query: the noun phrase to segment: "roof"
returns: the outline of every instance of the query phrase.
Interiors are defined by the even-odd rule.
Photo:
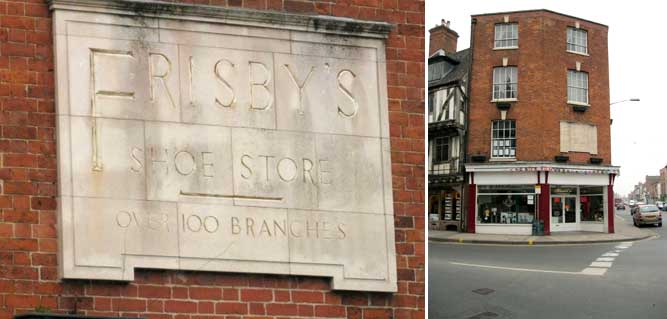
[[[445,56],[452,60],[459,62],[457,63],[451,63],[455,65],[454,69],[445,75],[445,77],[438,80],[431,81],[430,80],[428,84],[429,88],[444,85],[462,80],[467,74],[469,70],[470,62],[471,58],[470,49],[466,49]],[[429,58],[429,62],[432,62],[432,60],[439,60],[440,55],[438,55],[439,50]]]
[[[581,18],[569,15],[546,9],[533,9],[529,10],[521,10],[513,11],[499,12],[479,14],[474,14],[470,17],[485,16],[505,14],[519,13],[536,12],[546,12],[558,15],[575,19],[602,26],[606,28],[608,28],[608,26],[604,24]]]

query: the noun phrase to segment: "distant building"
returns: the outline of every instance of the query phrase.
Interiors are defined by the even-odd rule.
[[[659,182],[660,190],[658,193],[658,198],[662,201],[666,201],[667,199],[667,166],[664,167],[660,169]]]
[[[660,186],[660,176],[651,176],[647,175],[645,178],[646,197],[645,200],[648,203],[653,203],[657,200],[659,199],[658,194],[658,193]]]
[[[531,234],[533,222],[544,223],[545,234],[560,231],[579,231],[614,232],[613,211],[613,182],[620,169],[611,164],[609,80],[607,39],[608,27],[598,23],[546,10],[533,10],[472,15],[471,49],[472,59],[466,169],[468,182],[466,231],[470,232],[504,234]]]
[[[470,50],[456,51],[458,34],[449,28],[449,22],[443,22],[430,30],[430,48],[432,52],[428,62],[428,154],[429,216],[431,228],[440,229],[460,229],[463,213],[463,204],[464,174],[463,167],[465,151],[464,141],[466,122],[468,73],[470,64]]]

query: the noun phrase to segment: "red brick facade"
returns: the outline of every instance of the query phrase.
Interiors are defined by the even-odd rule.
[[[492,76],[494,67],[503,66],[503,58],[507,58],[507,66],[518,66],[518,85],[517,102],[513,102],[506,118],[516,120],[517,152],[516,157],[517,161],[554,161],[555,155],[567,155],[571,164],[587,164],[590,157],[603,158],[603,165],[611,165],[609,79],[607,45],[607,26],[543,10],[533,11],[504,13],[472,16],[476,22],[473,26],[474,33],[472,79],[469,126],[468,154],[491,156],[491,122],[501,118],[500,112],[492,101]],[[575,152],[561,153],[560,148],[560,121],[569,121],[597,125],[597,154]],[[581,62],[581,70],[588,73],[589,108],[584,112],[575,112],[572,106],[567,104],[567,71],[576,69],[577,62]],[[503,22],[506,15],[510,22],[518,23],[519,49],[494,49],[494,25]],[[588,56],[566,52],[566,27],[574,27],[577,22],[588,34]]]
[[[328,278],[150,270],[136,270],[136,280],[128,284],[97,281],[60,281],[57,274],[56,161],[53,46],[50,14],[45,0],[0,1],[0,172],[0,319],[12,318],[16,314],[38,310],[95,315],[174,319],[331,317],[338,318],[423,318],[425,298],[424,187],[424,0],[359,0],[335,1],[257,0],[191,0],[182,2],[329,15],[390,22],[396,25],[387,42],[387,69],[396,237],[398,293],[331,292]]]

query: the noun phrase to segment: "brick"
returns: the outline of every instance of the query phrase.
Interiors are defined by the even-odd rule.
[[[197,303],[189,301],[167,300],[165,303],[165,312],[182,313],[193,313],[197,311]]]
[[[242,289],[241,292],[241,300],[244,301],[272,301],[273,299],[273,294],[271,290],[259,289]]]
[[[221,299],[222,295],[222,290],[219,288],[192,287],[191,287],[189,290],[189,294],[191,299],[212,300],[216,300]]]
[[[218,302],[215,307],[216,313],[221,314],[239,314],[243,315],[248,313],[248,306],[246,303],[234,302]]]
[[[138,288],[138,296],[144,298],[151,298],[169,299],[171,296],[171,288],[163,286],[145,285],[140,285]]]
[[[315,306],[315,315],[319,317],[332,318],[344,318],[346,314],[345,307],[341,306],[320,305],[316,305],[318,306]]]
[[[322,292],[316,291],[292,291],[291,296],[292,294],[292,299],[294,302],[301,303],[323,303],[324,301],[324,295]]]
[[[146,300],[128,299],[112,299],[112,309],[115,311],[119,311],[128,312],[132,311],[137,312],[141,312],[146,311]]]
[[[295,304],[267,304],[266,308],[266,312],[268,315],[285,316],[297,316],[298,314],[298,306]]]

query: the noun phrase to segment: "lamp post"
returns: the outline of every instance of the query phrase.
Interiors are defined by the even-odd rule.
[[[638,98],[630,98],[632,99],[627,99],[623,100],[610,103],[610,106],[614,104],[625,102],[638,102],[641,100]]]
[[[626,102],[638,102],[641,100],[638,98],[632,98],[628,99],[617,101],[610,103],[610,106],[616,104]],[[613,124],[613,119],[610,119],[610,125]]]

